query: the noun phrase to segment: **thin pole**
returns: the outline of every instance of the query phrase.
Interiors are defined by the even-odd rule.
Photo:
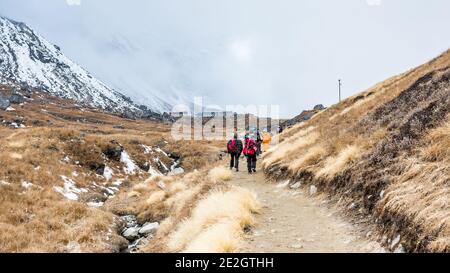
[[[342,87],[341,79],[337,80],[339,81],[339,102],[341,102],[341,85]]]

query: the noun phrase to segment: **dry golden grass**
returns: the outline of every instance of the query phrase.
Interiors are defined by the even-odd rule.
[[[346,166],[351,163],[358,159],[361,155],[361,149],[356,146],[348,146],[339,152],[337,156],[333,157],[329,157],[325,160],[324,165],[316,174],[317,178],[323,177],[330,178],[343,171]]]
[[[51,97],[41,93],[33,95],[33,100],[17,107],[15,112],[0,112],[1,120],[12,121],[20,117],[27,127],[23,129],[14,129],[5,125],[0,125],[0,225],[0,252],[117,252],[128,243],[121,236],[116,215],[135,214],[141,222],[150,219],[163,220],[173,211],[183,214],[183,206],[197,199],[197,194],[207,189],[194,183],[187,184],[182,181],[173,181],[172,178],[162,177],[143,183],[150,175],[144,168],[162,169],[153,159],[157,158],[168,167],[174,162],[167,155],[154,149],[151,153],[147,153],[143,145],[160,148],[170,153],[172,147],[181,147],[192,157],[185,169],[200,169],[214,161],[218,145],[213,142],[206,142],[194,146],[183,142],[175,143],[170,139],[170,126],[162,123],[140,120],[129,120],[88,108],[79,109],[72,102]],[[104,154],[110,147],[122,146],[139,168],[135,175],[127,175],[123,169],[125,165],[117,159],[106,158]],[[65,188],[63,176],[73,181],[73,188],[84,191],[77,192],[78,201],[71,201],[61,194],[55,191],[55,187]],[[104,164],[114,171],[112,180],[107,180],[96,172]],[[90,208],[87,202],[101,202],[106,202],[102,208]],[[109,200],[106,194],[116,193],[115,198]],[[195,157],[201,152],[202,160],[195,161]],[[163,190],[158,186],[160,181],[166,186]],[[201,186],[202,179],[196,178]],[[178,154],[183,157],[185,152]],[[116,184],[120,178],[121,184]]]
[[[324,110],[310,120],[287,129],[280,136],[281,143],[273,147],[263,157],[263,166],[267,174],[275,178],[285,179],[290,176],[294,179],[303,179],[305,183],[320,183],[321,189],[330,191],[334,195],[343,187],[353,195],[354,199],[348,198],[349,202],[358,203],[358,207],[381,218],[380,223],[387,223],[381,228],[389,236],[397,236],[391,232],[401,229],[403,246],[409,251],[450,251],[448,212],[449,194],[448,195],[450,140],[449,117],[440,126],[438,121],[443,120],[443,113],[448,112],[448,81],[450,62],[450,49],[430,62],[393,77]],[[345,172],[345,177],[339,176]],[[383,192],[383,198],[378,196]]]
[[[224,220],[209,227],[190,242],[186,248],[183,252],[188,253],[233,253],[237,252],[240,248],[242,244],[241,238],[242,234],[242,230],[239,224],[236,222],[228,220]]]
[[[449,252],[450,232],[450,187],[447,185],[450,180],[450,115],[442,126],[431,130],[424,139],[422,144],[425,148],[418,147],[413,157],[405,156],[402,162],[404,169],[402,173],[397,176],[397,182],[389,186],[386,190],[384,197],[381,201],[382,205],[379,214],[384,215],[400,214],[404,215],[419,229],[423,231],[423,234],[435,234],[427,248],[428,251]]]
[[[231,180],[233,178],[233,174],[230,169],[228,169],[222,166],[218,166],[210,170],[209,173],[210,178],[215,181],[222,182]]]
[[[253,213],[258,213],[260,209],[260,205],[257,200],[255,195],[242,188],[236,188],[234,187],[229,190],[217,190],[213,191],[200,201],[193,210],[191,216],[182,222],[174,233],[169,237],[168,246],[171,251],[204,252],[229,252],[236,251],[238,247],[238,240],[244,229],[254,224]]]
[[[268,152],[263,155],[263,161],[262,166],[265,167],[284,159],[288,157],[289,154],[301,152],[303,148],[312,144],[316,142],[319,138],[320,134],[314,131],[313,127],[308,127],[308,128],[297,133],[292,136],[279,144],[280,145],[274,146],[277,148],[271,148]]]
[[[326,155],[326,150],[324,147],[318,146],[314,146],[306,151],[305,153],[301,153],[299,157],[294,160],[288,167],[291,172],[296,172],[299,170],[304,169],[310,166],[314,165],[318,163],[322,157]]]

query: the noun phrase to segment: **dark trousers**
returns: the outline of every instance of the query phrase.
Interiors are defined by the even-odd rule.
[[[252,170],[256,170],[256,166],[257,158],[256,154],[254,155],[247,155],[247,167],[249,172],[252,172]]]
[[[262,143],[261,142],[257,142],[256,145],[257,149],[256,154],[256,156],[258,156],[262,154],[262,150],[261,147]]]
[[[239,168],[239,162],[240,154],[238,153],[231,153],[230,156],[231,156],[230,163],[230,168],[236,168],[237,171]]]

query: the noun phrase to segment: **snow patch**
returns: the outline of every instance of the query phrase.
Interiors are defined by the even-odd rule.
[[[89,202],[86,204],[90,207],[99,208],[97,207],[102,207],[104,204],[104,202]]]
[[[144,144],[140,145],[144,148],[144,154],[149,154],[153,151],[152,148],[146,145],[142,145]]]
[[[112,183],[114,186],[119,186],[123,184],[123,180],[121,179],[119,179]]]
[[[77,201],[79,198],[79,194],[87,192],[87,190],[81,188],[81,189],[77,187],[75,182],[69,178],[64,176],[61,176],[64,182],[64,187],[59,187],[57,186],[53,187],[55,191],[61,194],[67,198],[68,199],[73,201]]]
[[[135,163],[130,157],[128,153],[125,151],[124,150],[121,154],[121,158],[120,161],[125,164],[124,171],[128,174],[133,174],[138,170],[138,166]]]
[[[25,181],[22,181],[21,186],[27,190],[33,187],[33,184],[29,182]]]
[[[3,180],[1,180],[0,183],[0,185],[8,186],[12,184]]]
[[[113,174],[114,174],[112,169],[110,167],[106,166],[104,170],[103,175],[104,176],[107,181],[108,179],[108,181],[112,179]]]

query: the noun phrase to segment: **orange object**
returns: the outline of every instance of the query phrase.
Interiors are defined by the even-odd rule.
[[[272,140],[272,135],[271,137],[270,133],[266,132],[263,135],[262,139],[263,147],[263,151],[265,152],[270,148],[270,144]]]

